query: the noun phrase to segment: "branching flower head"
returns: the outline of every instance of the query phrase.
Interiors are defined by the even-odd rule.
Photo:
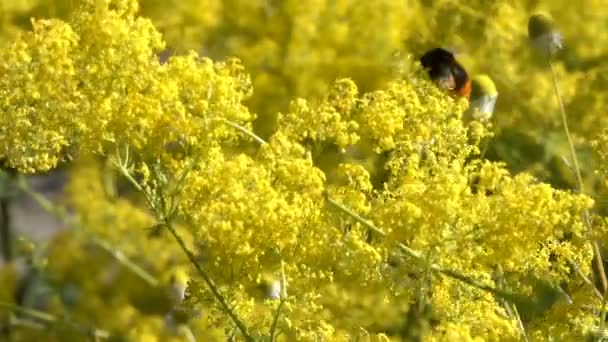
[[[193,55],[172,58],[167,64],[160,65],[156,54],[164,45],[159,34],[148,20],[134,16],[137,9],[136,1],[113,1],[111,10],[104,2],[85,2],[70,25],[56,20],[35,22],[33,31],[22,36],[11,49],[4,50],[0,67],[7,76],[2,78],[0,88],[5,94],[0,108],[5,118],[0,126],[0,130],[10,138],[0,142],[1,154],[8,158],[9,163],[25,171],[46,170],[82,151],[106,152],[116,145],[128,145],[139,150],[161,149],[171,143],[206,146],[217,139],[229,139],[237,134],[226,127],[222,120],[246,121],[252,118],[241,102],[251,94],[249,80],[237,62],[216,63]],[[33,128],[24,132],[23,127]]]

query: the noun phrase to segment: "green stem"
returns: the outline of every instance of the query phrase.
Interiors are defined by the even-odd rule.
[[[44,211],[53,216],[65,222],[68,221],[67,216],[64,209],[55,205],[44,196],[37,192],[32,189],[29,185],[27,181],[24,177],[20,177],[17,182],[18,188],[33,199]]]
[[[198,262],[195,256],[187,247],[184,241],[170,221],[164,221],[165,225],[172,235],[193,266],[194,266],[198,273],[203,279],[224,311],[228,314],[242,334],[246,341],[255,341],[255,339],[250,335],[246,326],[245,325],[227,303],[219,289],[207,273]]]
[[[143,280],[149,285],[153,287],[160,287],[160,282],[156,278],[146,271],[141,267],[132,261],[121,251],[114,248],[107,242],[94,236],[91,239],[92,243],[105,251],[109,254],[123,266],[139,277]]]
[[[8,302],[0,302],[0,309],[27,316],[47,324],[60,324],[71,327],[74,330],[87,335],[91,335],[96,338],[102,338],[106,339],[110,337],[110,333],[106,331],[94,328],[84,327],[72,322],[57,317],[47,313],[16,305]]]
[[[280,295],[282,299],[283,299],[287,298],[288,294],[287,293],[287,283],[285,271],[284,262],[281,258],[281,291]]]
[[[226,119],[222,120],[228,125],[244,133],[252,138],[257,142],[262,145],[266,144],[267,142],[246,128],[238,124]]]
[[[602,294],[593,283],[582,271],[578,266],[577,264],[570,260],[569,262],[571,267],[581,278],[587,285],[589,285],[599,299],[603,299],[603,295]]]
[[[4,302],[0,302],[0,308],[8,311],[29,316],[30,318],[34,318],[46,323],[56,323],[58,319],[54,316],[45,312],[43,312],[24,307],[10,303]]]
[[[138,191],[143,192],[143,189],[141,185],[135,180],[131,174],[124,166],[117,163],[115,163],[115,167],[117,167],[129,182]]]
[[[282,297],[277,308],[270,331],[270,342],[274,342],[275,340],[276,331],[278,326],[278,322],[281,312],[283,306],[285,302],[285,301]]]
[[[87,232],[90,241],[94,244],[102,249],[112,256],[116,261],[139,277],[153,287],[157,287],[161,284],[154,276],[128,258],[123,252],[113,247],[107,242]],[[75,222],[67,217],[66,210],[54,204],[45,197],[32,189],[24,178],[21,178],[17,183],[20,190],[29,196],[49,214],[66,223],[75,226]]]
[[[442,267],[436,264],[430,264],[429,269],[433,271],[462,282],[471,286],[494,294],[512,302],[518,295],[491,286],[454,270]],[[381,229],[377,227],[370,221],[365,219],[350,209],[338,202],[328,197],[326,201],[350,216],[370,230],[382,237],[387,236]],[[425,262],[424,256],[419,252],[408,247],[402,243],[397,243],[398,246],[402,252],[420,262]]]
[[[519,313],[516,305],[514,303],[513,307],[513,311],[515,315],[516,319],[521,331],[524,341],[527,342],[529,341],[523,322]]]
[[[602,298],[600,313],[599,332],[604,335],[604,331],[606,322],[606,308],[608,297],[608,291],[605,291]]]
[[[198,262],[195,256],[187,247],[184,241],[178,233],[172,223],[171,218],[173,214],[169,215],[165,212],[167,208],[156,205],[152,194],[138,183],[131,175],[128,166],[129,161],[128,156],[128,147],[124,159],[117,153],[118,160],[114,161],[115,166],[125,178],[129,180],[138,191],[142,192],[148,205],[154,212],[158,220],[167,228],[198,273],[202,278],[222,308],[234,322],[236,326],[241,332],[246,341],[254,341],[254,339],[249,333],[245,325],[227,303],[222,294],[211,278]]]
[[[579,193],[584,194],[584,185],[581,174],[578,160],[573,140],[570,132],[565,108],[558,84],[557,75],[553,62],[550,57],[549,63],[555,95],[559,105],[563,128],[566,135],[570,151],[572,163],[574,167]],[[607,279],[600,247],[598,241],[592,241],[592,246],[594,251],[597,270],[599,275],[603,292],[608,291],[608,279]],[[592,232],[592,226],[590,216],[588,210],[583,210],[583,220],[589,232]]]
[[[440,273],[446,276],[460,281],[471,286],[494,294],[508,300],[512,300],[517,297],[515,294],[504,291],[483,283],[479,281],[453,270],[445,268],[435,264],[430,264],[430,268],[432,271]],[[370,221],[363,218],[355,212],[338,202],[328,197],[325,198],[328,202],[347,214],[381,237],[385,237],[386,235],[382,230],[377,227]],[[422,254],[399,242],[398,246],[402,252],[419,261],[424,261]],[[226,120],[223,120],[229,125],[238,129],[248,135],[252,137],[262,145],[268,143],[250,131],[243,127]]]

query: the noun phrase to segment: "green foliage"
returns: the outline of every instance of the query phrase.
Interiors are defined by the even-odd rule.
[[[600,270],[591,266],[607,230],[602,214],[607,135],[602,131],[606,101],[601,42],[608,34],[603,19],[593,11],[578,12],[574,1],[545,3],[567,45],[550,60],[534,52],[527,36],[527,18],[540,7],[534,2],[372,1],[173,1],[133,0],[33,1],[16,4],[1,0],[0,53],[0,156],[8,166],[24,173],[44,172],[64,165],[70,170],[64,203],[49,203],[19,178],[15,183],[69,227],[27,256],[46,294],[32,302],[10,297],[20,287],[13,266],[0,271],[9,286],[0,290],[0,321],[14,340],[48,339],[78,340],[88,335],[127,341],[236,340],[507,340],[534,339],[579,340],[604,331],[606,316]],[[487,74],[497,83],[494,90],[483,77],[480,90],[499,98],[492,121],[479,122],[467,116],[468,101],[446,94],[429,81],[411,56],[437,45],[453,47],[472,75]],[[568,148],[575,147],[583,177],[578,183]],[[560,115],[571,124],[571,135],[565,135]],[[586,2],[589,9],[602,7],[599,0]],[[566,102],[562,113],[555,96]]]

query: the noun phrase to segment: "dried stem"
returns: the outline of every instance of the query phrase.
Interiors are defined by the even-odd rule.
[[[579,193],[584,194],[584,185],[574,144],[569,128],[567,117],[564,106],[562,96],[559,90],[557,75],[554,65],[550,57],[549,59],[549,63],[555,95],[559,105],[563,128],[566,135],[570,151],[572,164],[574,168]],[[591,241],[594,252],[597,271],[598,271],[602,290],[605,293],[608,289],[608,281],[603,263],[600,246],[597,241]],[[592,226],[589,212],[585,209],[582,214],[584,223],[587,227],[588,232],[592,234]]]

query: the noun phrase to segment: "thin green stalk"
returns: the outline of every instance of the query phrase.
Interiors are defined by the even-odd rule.
[[[187,342],[195,342],[197,341],[192,331],[188,326],[183,325],[178,328],[179,332],[180,330],[181,335],[183,335]]]
[[[281,260],[281,294],[280,292],[281,298],[287,298],[288,294],[287,293],[287,282],[285,272],[284,262],[285,261]]]
[[[549,62],[554,90],[558,103],[560,110],[563,127],[566,134],[571,156],[571,158],[574,168],[579,192],[583,193],[584,189],[583,186],[583,182],[580,170],[580,168],[573,140],[570,132],[562,97],[558,85],[557,76],[554,65],[551,60]]]
[[[150,192],[143,187],[134,179],[129,170],[129,151],[127,147],[124,158],[120,154],[117,148],[116,160],[113,162],[118,171],[128,180],[129,180],[138,191],[142,192],[148,205],[154,212],[157,218],[169,231],[177,243],[197,272],[202,278],[222,308],[234,322],[238,330],[240,330],[243,336],[246,341],[256,341],[249,333],[247,328],[237,315],[227,303],[224,296],[207,273],[198,262],[195,256],[187,247],[185,243],[173,225],[171,218],[174,218],[174,213],[167,213],[166,204],[163,199],[159,205],[155,205],[154,197]]]
[[[570,131],[563,101],[558,85],[557,74],[551,58],[549,58],[549,63],[555,95],[559,105],[563,128],[566,135],[570,151],[572,162],[576,176],[579,193],[584,194],[584,184],[582,178],[574,144]],[[592,246],[594,251],[596,264],[602,286],[602,292],[606,292],[608,289],[608,281],[603,263],[603,260],[600,247],[598,241],[592,241]],[[587,210],[583,210],[583,220],[589,232],[592,232],[592,226],[590,216]]]
[[[515,319],[519,327],[521,333],[523,337],[524,341],[528,342],[528,337],[522,320],[515,303],[511,303],[507,300],[501,299],[500,301],[503,305],[510,319]],[[497,272],[496,276],[497,280],[497,286],[502,288],[505,284],[504,273],[501,265],[497,265]]]
[[[273,342],[275,341],[276,332],[278,325],[278,321],[281,314],[282,309],[287,297],[287,285],[285,271],[284,262],[285,261],[281,260],[281,281],[280,302],[278,306],[271,326],[269,335],[270,337],[270,341]]]
[[[346,213],[360,223],[381,237],[385,237],[387,235],[381,229],[377,227],[370,221],[362,217],[354,211],[333,199],[329,197],[326,197],[326,200],[331,204],[338,208],[342,211]],[[424,257],[419,253],[409,248],[404,246],[403,250],[409,255],[413,256],[415,258],[420,260],[424,260]]]
[[[139,191],[143,191],[143,189],[139,183],[133,178],[129,172],[125,173],[123,173],[129,182],[133,185],[135,189]]]
[[[170,221],[165,221],[165,225],[189,260],[203,279],[211,291],[222,308],[230,317],[241,332],[246,341],[255,341],[255,339],[250,335],[246,326],[245,325],[230,307],[224,298],[225,298],[208,274],[201,266],[196,259],[195,255],[190,251],[183,240]]]
[[[102,338],[106,339],[110,337],[110,333],[106,331],[95,328],[88,328],[55,316],[47,313],[35,310],[10,303],[6,302],[0,302],[0,309],[11,312],[27,316],[47,324],[61,324],[69,327],[76,331],[86,335],[91,335],[96,338]]]
[[[605,291],[603,295],[601,304],[600,315],[599,331],[603,334],[604,332],[606,321],[606,308],[608,300],[608,291]]]
[[[591,287],[595,294],[598,298],[603,299],[603,295],[597,288],[593,283],[582,271],[578,266],[577,264],[572,261],[569,261],[570,265],[574,270],[581,278],[585,283]]]
[[[21,306],[14,304],[6,302],[0,302],[0,309],[4,309],[6,311],[12,312],[28,316],[31,318],[34,318],[46,323],[56,323],[58,319],[54,316],[45,312],[39,311]]]
[[[430,264],[429,266],[432,271],[440,273],[446,276],[460,281],[471,286],[494,294],[506,299],[511,300],[517,297],[515,294],[498,289],[453,270],[445,268],[435,264]],[[382,230],[377,227],[370,221],[365,219],[350,209],[338,202],[328,197],[325,198],[328,202],[355,219],[373,232],[382,237],[387,236]],[[409,256],[419,261],[424,261],[424,258],[421,253],[416,251],[401,243],[397,243],[400,250]],[[268,143],[261,138],[245,128],[225,120],[227,124],[238,129],[263,145]]]
[[[513,311],[515,315],[517,321],[521,331],[524,341],[527,342],[529,341],[523,322],[519,313],[516,305],[513,305]]]
[[[160,282],[156,278],[146,271],[141,267],[132,261],[121,251],[114,248],[107,242],[99,238],[93,236],[91,239],[92,243],[105,251],[109,254],[122,265],[128,269],[133,273],[138,276],[143,280],[149,285],[153,287],[160,287]]]
[[[454,270],[442,267],[436,264],[430,264],[429,268],[433,271],[462,282],[471,286],[494,294],[508,300],[512,301],[517,295],[494,287],[472,278]],[[387,236],[381,229],[377,227],[370,221],[365,219],[350,209],[338,202],[328,197],[326,201],[350,216],[370,230],[382,237]],[[397,243],[398,246],[402,252],[420,262],[425,262],[424,256],[419,252],[408,247],[402,243]]]
[[[252,138],[261,145],[266,144],[266,141],[249,130],[242,126],[229,120],[225,119],[223,121],[228,125],[244,133]]]
[[[128,169],[128,165],[130,164],[129,155],[129,148],[127,145],[125,152],[124,159],[121,155],[118,146],[116,152],[116,159],[113,159],[113,164],[123,175],[135,188],[137,190],[141,192],[144,190],[139,183],[135,180]]]
[[[108,253],[119,263],[134,274],[138,276],[148,284],[154,287],[160,286],[160,282],[151,274],[128,258],[123,252],[113,247],[106,241],[90,234],[87,234],[91,242]],[[49,214],[66,223],[75,226],[75,222],[67,217],[66,210],[55,205],[44,196],[32,189],[24,178],[20,178],[17,183],[19,189],[29,196]]]
[[[284,298],[281,298],[280,302],[277,308],[271,327],[269,337],[270,335],[270,342],[274,342],[275,340],[276,331],[278,326],[278,322],[285,300]]]
[[[29,185],[25,177],[20,177],[17,181],[17,187],[23,192],[27,195],[31,197],[43,210],[55,217],[65,222],[69,221],[66,214],[65,210],[55,205],[44,196],[32,189]]]

